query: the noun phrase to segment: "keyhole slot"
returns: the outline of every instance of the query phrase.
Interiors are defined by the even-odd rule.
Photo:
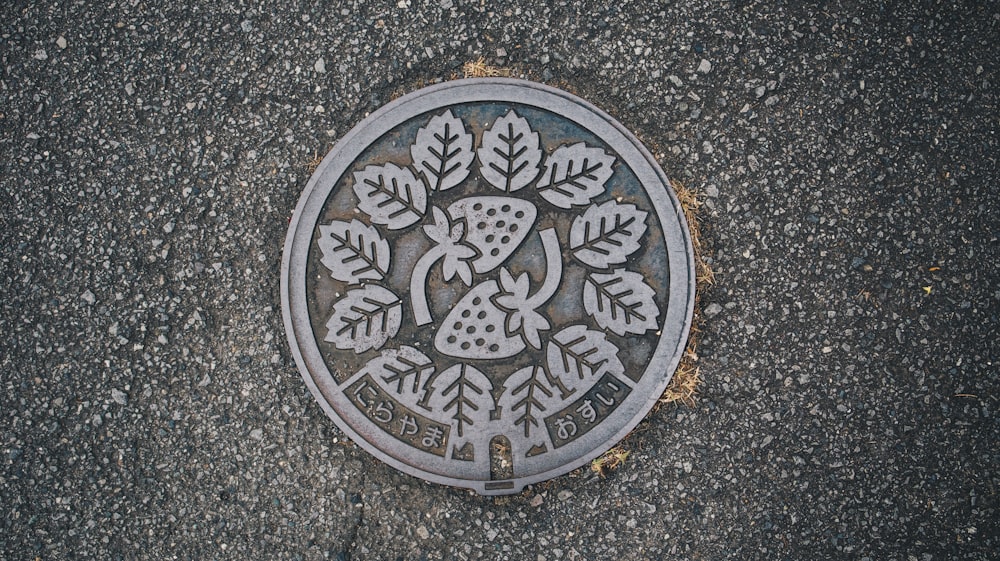
[[[490,459],[490,474],[491,480],[496,481],[505,480],[513,478],[514,473],[514,469],[511,444],[508,438],[502,435],[497,435],[492,438],[489,445]]]

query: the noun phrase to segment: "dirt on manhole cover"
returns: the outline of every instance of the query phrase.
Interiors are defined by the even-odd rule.
[[[442,83],[397,99],[366,118],[332,149],[310,179],[291,220],[282,267],[282,310],[293,354],[309,388],[337,425],[374,456],[403,471],[434,482],[470,488],[484,494],[507,494],[582,466],[623,438],[653,406],[680,360],[691,319],[694,297],[693,253],[683,213],[657,163],[632,134],[599,109],[561,90],[521,80],[477,79]]]

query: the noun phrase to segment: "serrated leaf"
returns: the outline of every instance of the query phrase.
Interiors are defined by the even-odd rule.
[[[431,214],[433,221],[429,224],[425,224],[422,228],[425,233],[430,239],[438,244],[458,242],[464,232],[464,225],[460,231],[454,227],[445,212],[435,206],[431,206]],[[457,233],[457,237],[453,236]]]
[[[325,340],[334,344],[338,349],[353,350],[359,354],[371,349],[381,348],[388,339],[396,335],[401,324],[402,308],[400,299],[391,291],[378,285],[368,284],[361,288],[348,290],[344,297],[334,304],[333,314],[326,324],[328,331]]]
[[[450,282],[457,274],[466,286],[472,285],[473,272],[469,261],[478,255],[475,249],[461,242],[464,236],[466,226],[465,222],[457,221],[453,223],[439,207],[432,206],[433,223],[424,225],[423,229],[426,235],[438,245],[426,254],[418,262],[422,267],[414,267],[413,274],[418,275],[429,273],[429,266],[434,260],[443,255],[442,269],[445,281]]]
[[[459,363],[441,372],[430,381],[431,393],[428,403],[432,410],[450,414],[459,436],[463,436],[465,428],[469,425],[488,423],[490,417],[490,412],[495,408],[491,392],[493,388],[492,383],[482,372],[471,366]]]
[[[449,282],[457,275],[466,286],[471,286],[473,281],[473,272],[468,260],[476,256],[475,251],[467,246],[459,244],[448,247],[442,265],[442,271],[445,281]]]
[[[549,330],[551,326],[548,320],[543,316],[535,311],[530,313],[524,313],[521,329],[521,333],[529,345],[536,349],[542,349],[539,331],[545,330]]]
[[[557,207],[568,209],[575,205],[579,206],[588,204],[591,200],[604,192],[606,182],[612,175],[615,158],[605,153],[602,149],[588,146],[583,142],[570,145],[559,146],[546,160],[544,172],[536,187],[541,196]]]
[[[645,220],[648,213],[631,204],[619,204],[613,199],[602,204],[589,206],[584,214],[574,219],[570,231],[570,247],[575,258],[585,264],[598,269],[606,269],[613,265],[625,263],[629,255],[640,249],[639,241],[646,230]]]
[[[641,274],[617,268],[609,274],[591,273],[586,276],[583,289],[584,308],[596,321],[601,328],[609,330],[619,335],[632,334],[641,334],[650,329],[658,328],[657,318],[660,313],[654,301],[655,293],[644,281]]]
[[[409,149],[416,171],[424,176],[431,190],[445,191],[461,183],[469,174],[469,167],[475,156],[473,149],[473,135],[467,132],[464,123],[449,110],[431,118],[427,125],[417,131],[415,142]]]
[[[402,229],[412,225],[421,219],[426,210],[427,194],[425,184],[416,178],[410,169],[400,167],[392,163],[381,165],[370,165],[354,173],[354,184],[353,189],[359,200],[358,205],[360,209],[370,216],[374,224],[384,225],[393,230]]]
[[[381,236],[376,229],[357,220],[349,222],[334,220],[329,225],[319,225],[320,237],[317,242],[322,254],[321,262],[330,270],[331,275],[334,279],[352,284],[367,280],[382,280],[387,273],[390,265],[390,249],[388,243]]]
[[[618,375],[624,373],[624,365],[618,357],[618,347],[611,343],[604,332],[588,329],[586,325],[571,325],[550,338],[546,348],[546,356],[550,380],[554,387],[559,388],[565,398],[579,390],[583,390],[606,373]]]
[[[523,302],[527,300],[530,289],[530,280],[527,273],[522,273],[515,278],[506,267],[500,268],[500,286],[504,289],[504,294],[498,298],[498,303],[510,309],[518,309]]]
[[[484,179],[497,188],[506,192],[513,192],[525,187],[537,177],[542,154],[538,133],[532,131],[527,120],[510,110],[505,116],[498,118],[490,128],[484,132],[481,145],[477,151],[480,164],[480,172]]]
[[[547,374],[543,366],[528,366],[517,371],[510,375],[504,383],[504,391],[498,402],[501,418],[505,424],[511,423],[522,428],[524,438],[531,438],[532,429],[539,427],[545,413],[550,411],[560,400],[557,390],[549,383]]]
[[[418,407],[427,408],[425,401],[428,396],[429,384],[436,368],[431,359],[413,347],[402,346],[398,349],[386,349],[366,364],[364,370],[373,376],[386,391],[393,395],[401,403],[412,409]]]
[[[508,313],[507,320],[505,324],[505,328],[508,333],[516,333],[520,334],[526,343],[537,349],[541,349],[540,330],[547,330],[551,327],[549,321],[543,316],[535,310],[528,307],[522,307],[513,311]]]

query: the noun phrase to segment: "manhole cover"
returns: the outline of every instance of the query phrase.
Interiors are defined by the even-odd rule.
[[[431,481],[470,488],[484,494],[506,494],[579,467],[611,447],[636,425],[661,395],[683,351],[694,302],[693,260],[686,221],[662,171],[634,136],[602,111],[560,90],[525,81],[487,79],[446,82],[399,98],[366,118],[333,148],[311,178],[293,215],[285,247],[282,271],[283,314],[293,353],[308,386],[331,418],[357,443],[393,467]]]

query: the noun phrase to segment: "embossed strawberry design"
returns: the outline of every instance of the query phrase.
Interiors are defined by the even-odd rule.
[[[515,278],[505,267],[500,269],[499,281],[491,280],[478,284],[457,303],[442,323],[433,343],[438,351],[461,359],[494,359],[514,356],[530,345],[537,349],[541,348],[540,331],[550,329],[549,321],[537,311],[556,291],[561,280],[561,261],[557,237],[553,228],[539,232],[546,254],[546,277],[540,289],[530,296],[530,281],[526,272]]]
[[[445,319],[435,338],[435,348],[441,352],[459,358],[498,358],[516,355],[526,347],[520,337],[507,335],[505,328],[506,312],[495,303],[494,298],[503,293],[500,286],[496,280],[491,280],[479,284],[463,297]]]
[[[472,273],[485,274],[496,268],[518,249],[530,231],[538,212],[530,202],[510,197],[483,196],[463,198],[451,204],[446,212],[432,206],[431,212],[434,223],[423,226],[424,234],[437,244],[418,260],[411,274],[410,289],[415,319],[418,325],[424,325],[432,321],[426,297],[426,279],[432,266],[439,260],[443,259],[442,270],[445,281],[449,281],[457,275],[466,286],[472,286]]]
[[[537,211],[530,202],[512,197],[481,196],[464,198],[456,201],[448,207],[448,214],[455,220],[463,220],[467,226],[463,242],[476,249],[478,256],[470,262],[476,273],[483,274],[492,270],[505,261],[523,242],[533,225]]]

